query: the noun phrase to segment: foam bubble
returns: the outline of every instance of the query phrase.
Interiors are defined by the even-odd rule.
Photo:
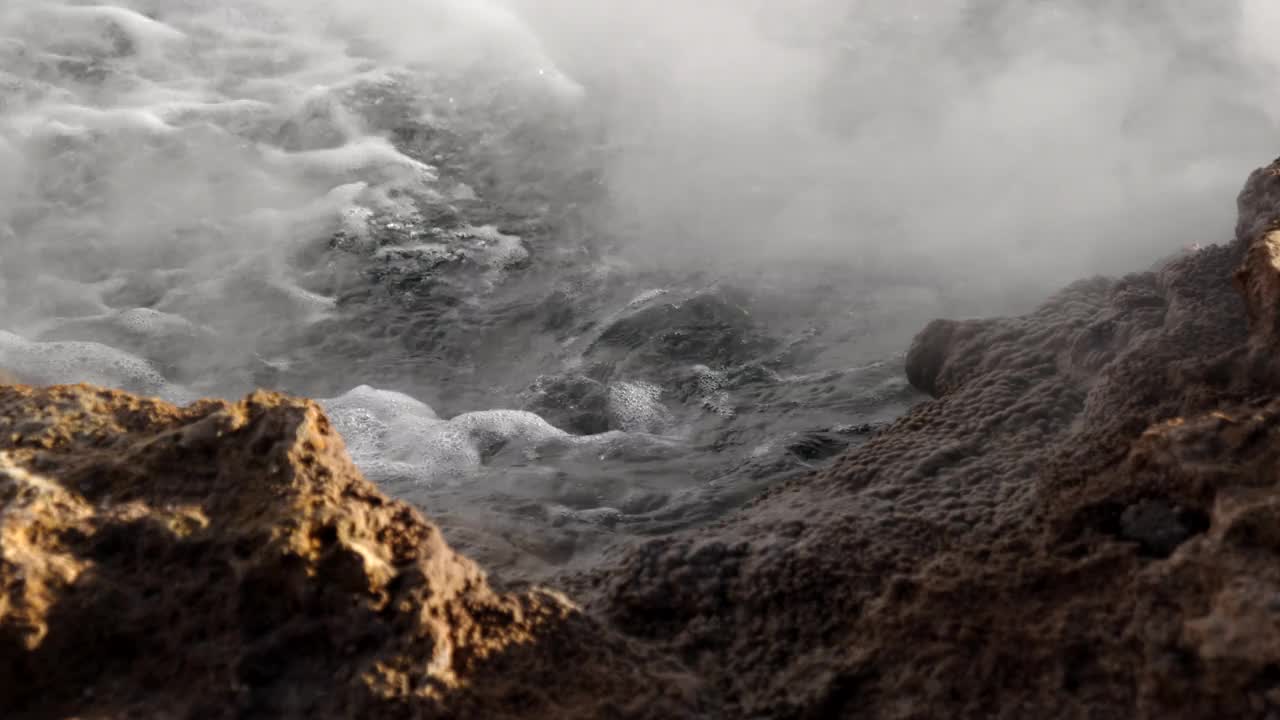
[[[505,459],[518,459],[521,464],[555,459],[570,463],[620,457],[637,460],[669,457],[685,447],[679,440],[645,433],[616,431],[588,436],[576,436],[555,427],[535,413],[520,410],[496,409],[464,413],[447,420],[440,419],[429,406],[405,394],[362,385],[340,396],[320,401],[334,424],[345,439],[353,460],[373,479],[436,486],[461,483],[480,477],[484,465],[501,454]]]
[[[467,413],[447,421],[439,419],[429,406],[401,393],[361,386],[339,397],[321,401],[337,428],[348,440],[348,446],[354,460],[371,475],[392,471],[401,478],[405,477],[409,466],[416,467],[411,476],[431,484],[460,482],[474,475],[486,457],[498,449],[515,444],[535,446],[567,436],[533,413],[507,410],[492,410]]]
[[[501,447],[509,443],[518,443],[522,445],[535,446],[571,437],[568,433],[555,427],[535,413],[519,410],[488,410],[467,413],[454,418],[449,422],[452,426],[465,433],[481,448],[488,450]]]
[[[208,352],[217,343],[213,332],[182,317],[147,308],[133,308],[82,318],[55,320],[40,333],[36,339],[46,341],[89,340],[112,346],[160,363],[177,363],[198,347]]]
[[[338,397],[324,402],[324,406],[331,412],[354,408],[365,409],[391,421],[403,419],[438,420],[438,416],[430,406],[404,393],[374,388],[368,385],[361,385]]]
[[[654,433],[662,432],[670,423],[669,413],[661,401],[662,388],[651,383],[623,381],[611,384],[608,389],[607,410],[611,426],[621,430]]]
[[[0,365],[26,383],[43,385],[54,384],[70,384],[84,382],[181,403],[193,400],[190,392],[171,384],[147,361],[100,343],[80,341],[34,342],[5,331],[0,331]]]

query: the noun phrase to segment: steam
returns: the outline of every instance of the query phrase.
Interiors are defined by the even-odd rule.
[[[1280,11],[1267,0],[1184,0],[1164,3],[1032,2],[1028,0],[650,0],[103,0],[5,0],[0,14],[0,330],[16,333],[7,346],[83,327],[136,328],[139,307],[157,328],[186,328],[184,337],[215,338],[188,376],[233,365],[281,327],[314,321],[333,311],[333,299],[307,291],[290,260],[309,244],[376,211],[412,213],[414,204],[446,201],[429,160],[407,156],[388,139],[399,122],[439,123],[466,104],[550,102],[566,116],[593,118],[604,130],[603,161],[611,204],[601,210],[600,234],[619,240],[620,251],[660,265],[722,269],[790,264],[853,268],[863,276],[901,277],[1002,303],[1091,273],[1132,270],[1190,243],[1226,239],[1234,194],[1247,170],[1271,154],[1280,110],[1271,90],[1280,71]]]
[[[186,374],[215,371],[237,364],[280,328],[321,318],[332,308],[332,300],[303,290],[289,260],[301,249],[376,211],[413,212],[414,203],[439,200],[434,167],[402,153],[387,139],[396,122],[433,122],[433,113],[470,102],[458,88],[476,94],[532,95],[571,104],[582,91],[548,61],[537,38],[508,12],[491,3],[466,0],[305,0],[115,0],[101,6],[66,0],[8,0],[0,10],[0,312],[3,328],[30,337],[55,333],[69,321],[97,317],[99,326],[119,326],[121,306],[144,305],[168,322],[191,320],[229,342],[213,345]]]
[[[1280,46],[1276,45],[1274,33],[1280,26],[1280,6],[1265,0],[1244,0],[1240,20],[1242,47],[1246,59],[1257,63],[1261,72],[1272,78],[1280,71]],[[1271,99],[1267,109],[1273,118],[1280,117],[1280,100]]]
[[[1038,296],[1083,274],[1137,270],[1187,244],[1227,239],[1236,191],[1249,169],[1274,154],[1280,13],[1268,0],[1185,0],[1163,3],[1028,2],[1017,0],[864,0],[654,1],[511,0],[547,37],[568,71],[611,104],[611,126],[617,146],[609,174],[617,227],[631,232],[626,244],[662,264],[696,253],[709,265],[805,258],[925,277],[988,294],[996,301],[1020,293]]]

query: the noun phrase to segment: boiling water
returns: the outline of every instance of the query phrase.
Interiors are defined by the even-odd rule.
[[[86,381],[183,402],[205,395],[237,396],[259,385],[321,398],[360,467],[390,492],[423,505],[459,545],[512,575],[534,577],[589,561],[609,542],[707,522],[779,479],[805,473],[859,442],[919,399],[902,378],[901,355],[912,333],[933,315],[1008,309],[1075,274],[1178,245],[1206,239],[1200,228],[1227,228],[1225,202],[1273,128],[1266,103],[1222,110],[1237,132],[1205,139],[1219,102],[1235,101],[1258,77],[1204,62],[1179,75],[1149,58],[1115,57],[1119,82],[1095,63],[1005,44],[1010,58],[932,42],[1002,3],[856,4],[836,14],[830,3],[686,6],[479,0],[120,0],[6,0],[0,10],[0,367],[31,383]],[[1080,20],[1039,14],[1007,21],[1044,39]],[[1156,66],[1179,84],[1163,94],[1141,90]],[[1182,34],[1152,58],[1172,62],[1198,36]],[[1058,101],[1043,111],[1024,108],[1027,90]],[[1226,75],[1235,83],[1211,96],[1199,90]],[[1247,28],[1276,20],[1255,9]]]

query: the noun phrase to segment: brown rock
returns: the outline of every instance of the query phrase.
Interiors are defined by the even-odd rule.
[[[693,708],[688,682],[587,618],[563,597],[545,590],[503,595],[491,590],[478,566],[449,550],[436,529],[407,505],[390,501],[355,471],[331,426],[315,405],[260,392],[237,404],[205,401],[185,409],[86,386],[41,389],[0,387],[0,705],[6,717],[687,717]]]
[[[1280,384],[1280,369],[1274,359],[1276,350],[1280,345],[1280,214],[1274,210],[1280,203],[1280,159],[1271,165],[1253,172],[1239,199],[1239,219],[1237,225],[1237,237],[1246,250],[1245,260],[1235,273],[1235,283],[1246,301],[1252,341],[1248,350],[1252,360],[1249,370],[1250,376],[1265,375],[1267,384]]]
[[[1203,718],[1280,716],[1280,574],[1279,402],[1267,403],[1275,388],[1264,359],[1275,355],[1280,273],[1270,253],[1280,211],[1280,178],[1272,168],[1255,174],[1242,194],[1238,242],[1184,254],[1153,272],[1075,283],[1023,318],[934,322],[917,337],[906,360],[910,381],[935,396],[823,473],[776,488],[715,528],[647,543],[579,585],[593,608],[621,628],[682,658],[725,697],[728,717]],[[1230,279],[1243,259],[1239,280],[1248,309]]]

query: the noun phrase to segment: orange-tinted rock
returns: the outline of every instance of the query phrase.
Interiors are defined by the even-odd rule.
[[[679,678],[664,678],[662,665],[585,617],[562,596],[543,591],[498,595],[475,564],[450,550],[437,530],[413,508],[389,500],[356,472],[335,432],[315,405],[261,392],[237,404],[204,401],[186,409],[84,386],[43,389],[0,387],[0,705],[6,717],[651,717],[688,716],[692,701]]]

